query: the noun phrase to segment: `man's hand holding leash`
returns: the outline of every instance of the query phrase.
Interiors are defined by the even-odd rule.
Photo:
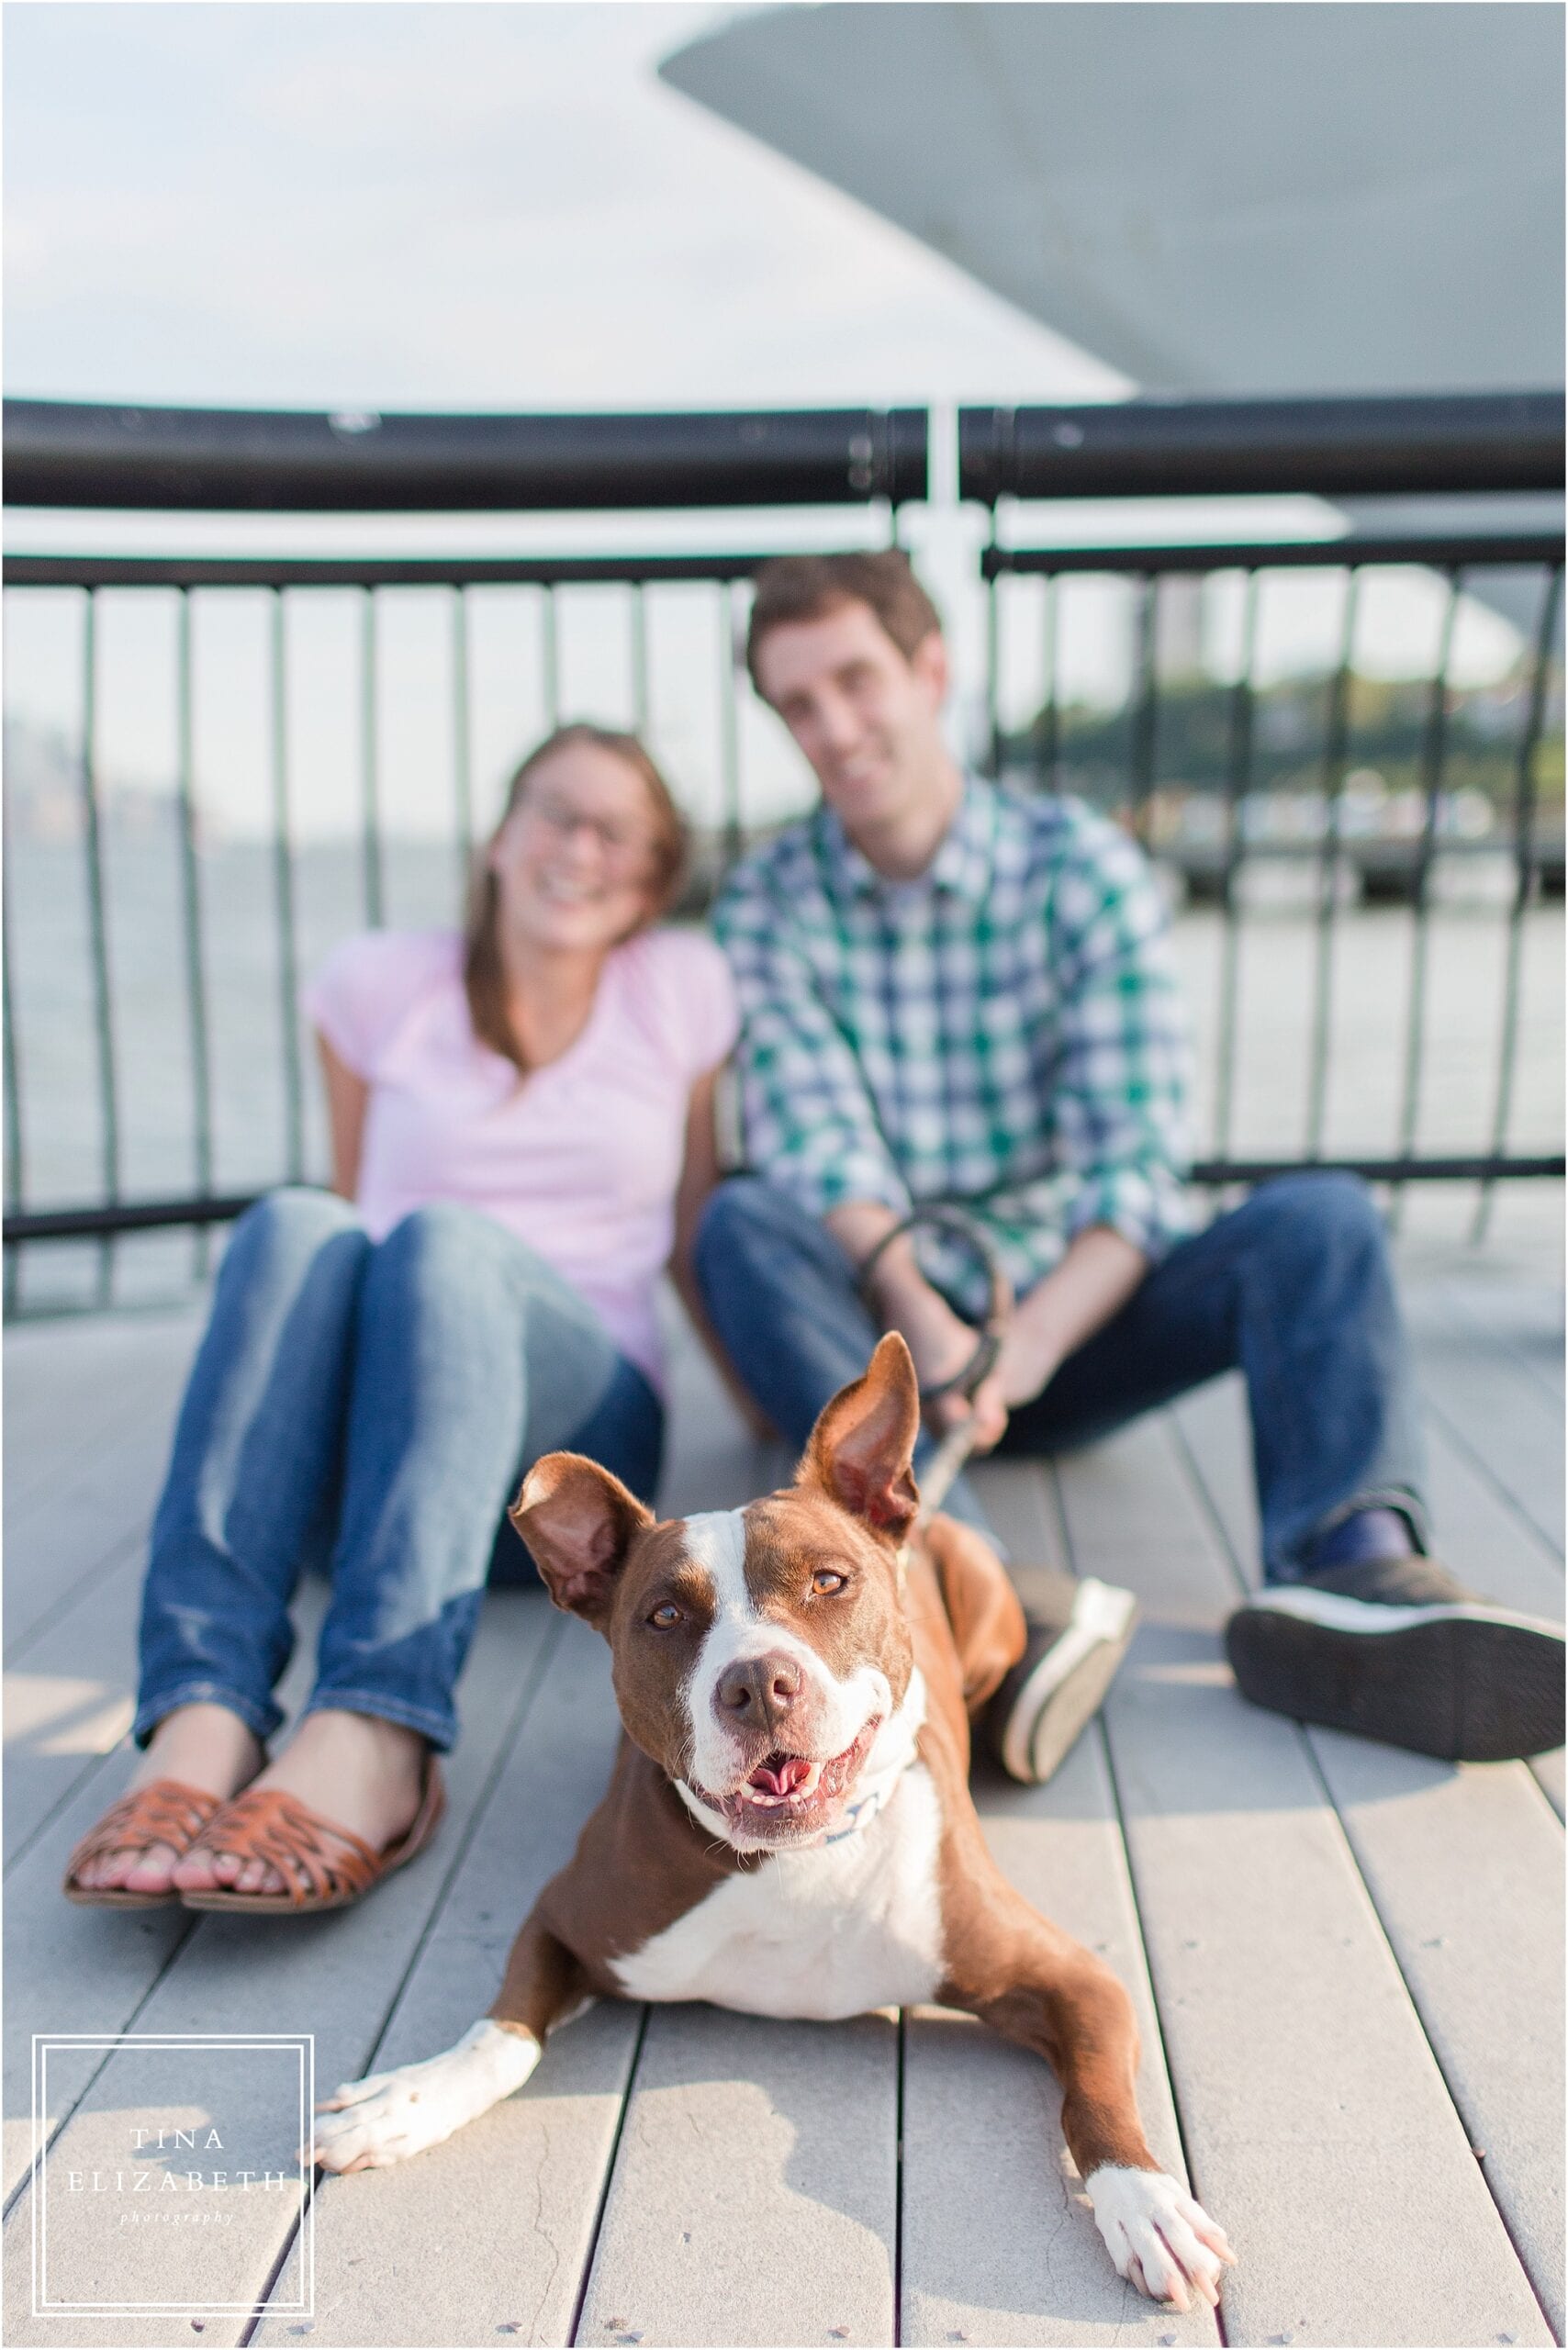
[[[1040,1395],[1066,1358],[1121,1309],[1137,1289],[1148,1267],[1145,1256],[1121,1234],[1105,1225],[1090,1226],[1072,1240],[1058,1265],[1019,1303],[1014,1302],[998,1255],[979,1222],[947,1206],[922,1209],[901,1220],[876,1203],[849,1203],[828,1215],[828,1226],[861,1268],[862,1293],[886,1327],[897,1327],[909,1344],[922,1382],[922,1404],[928,1426],[944,1435],[963,1427],[970,1432],[965,1457],[987,1454],[1002,1439],[1011,1411]],[[937,1225],[963,1240],[984,1270],[990,1292],[984,1325],[978,1334],[924,1277],[912,1238],[921,1225]]]

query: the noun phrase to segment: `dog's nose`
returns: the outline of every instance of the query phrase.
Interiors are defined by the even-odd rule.
[[[717,1707],[740,1727],[772,1729],[788,1714],[801,1692],[803,1677],[800,1665],[781,1651],[733,1663],[721,1677],[715,1694]]]

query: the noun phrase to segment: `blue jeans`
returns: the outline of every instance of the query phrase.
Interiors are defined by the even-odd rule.
[[[488,1216],[452,1203],[420,1207],[375,1245],[349,1204],[327,1192],[286,1189],[260,1202],[237,1225],[216,1285],[211,1318],[183,1402],[166,1483],[154,1520],[141,1618],[138,1742],[174,1707],[200,1700],[224,1704],[265,1740],[283,1719],[272,1692],[292,1652],[289,1602],[303,1567],[324,1564],[331,1583],[309,1709],[339,1707],[405,1724],[444,1750],[455,1737],[454,1695],[487,1577],[532,1576],[525,1549],[503,1518],[523,1471],[543,1453],[564,1445],[593,1455],[650,1502],[659,1470],[663,1409],[644,1374],[620,1354],[590,1307],[532,1249]]]
[[[1298,1580],[1325,1535],[1361,1509],[1393,1507],[1407,1519],[1417,1549],[1427,1548],[1428,1524],[1413,1371],[1397,1307],[1382,1221],[1368,1191],[1355,1179],[1328,1172],[1276,1179],[1154,1265],[1128,1304],[1063,1363],[1039,1396],[1013,1411],[1000,1453],[1044,1453],[1082,1444],[1226,1371],[1239,1367],[1247,1383],[1267,1578]],[[850,1263],[825,1227],[760,1178],[742,1175],[713,1194],[698,1235],[697,1269],[709,1314],[743,1382],[787,1440],[801,1447],[823,1403],[862,1371],[879,1332],[857,1293]],[[971,1487],[960,1478],[946,1507],[990,1532]]]

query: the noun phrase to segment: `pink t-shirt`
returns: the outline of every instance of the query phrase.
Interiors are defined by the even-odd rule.
[[[714,942],[700,933],[660,929],[644,932],[609,955],[588,1025],[563,1056],[520,1080],[515,1067],[475,1038],[462,980],[462,940],[452,932],[375,932],[343,942],[304,993],[307,1013],[344,1063],[370,1085],[355,1203],[376,1239],[413,1208],[436,1200],[463,1203],[495,1217],[537,1250],[597,1311],[618,1347],[658,1384],[663,1370],[654,1307],[654,1283],[670,1258],[690,1088],[732,1050],[739,1023],[727,962]]]

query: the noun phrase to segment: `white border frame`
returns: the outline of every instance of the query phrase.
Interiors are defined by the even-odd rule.
[[[314,2315],[315,2044],[313,2033],[36,2033],[32,2035],[32,2115],[34,2151],[32,2167],[32,2314],[37,2317],[73,2313],[212,2313]],[[47,2056],[51,2049],[97,2049],[108,2054],[124,2048],[194,2052],[220,2048],[293,2050],[298,2057],[300,2109],[299,2143],[308,2155],[299,2183],[297,2226],[301,2246],[303,2299],[290,2301],[254,2298],[241,2301],[81,2301],[48,2300],[46,2291],[48,2152]],[[82,2108],[78,2098],[64,2128]]]

